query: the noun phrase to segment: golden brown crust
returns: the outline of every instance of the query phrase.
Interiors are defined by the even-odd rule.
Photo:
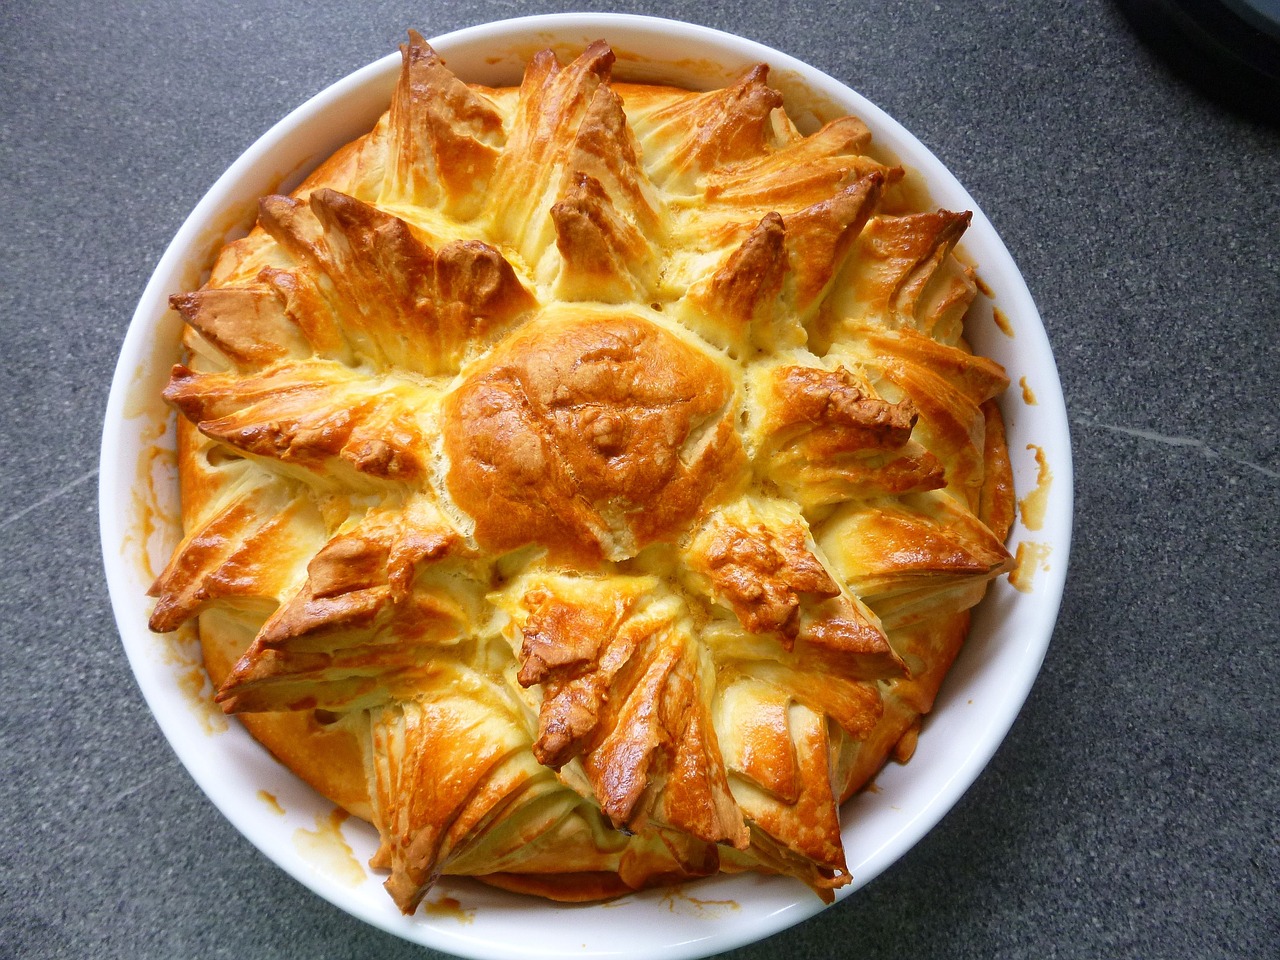
[[[153,629],[169,630],[196,616],[217,699],[289,768],[380,831],[374,861],[398,907],[412,913],[440,875],[469,875],[506,889],[569,901],[593,900],[729,869],[793,875],[827,901],[848,879],[838,806],[890,757],[906,760],[988,582],[1012,564],[1002,542],[1013,519],[1012,473],[995,399],[1008,383],[999,365],[972,355],[960,336],[974,275],[951,254],[969,214],[886,209],[885,192],[903,174],[866,157],[870,133],[850,117],[805,136],[793,128],[761,65],[724,90],[701,93],[612,82],[613,51],[598,41],[567,65],[548,52],[533,57],[519,90],[486,90],[459,82],[418,34],[411,34],[390,109],[369,134],[334,154],[293,195],[263,198],[258,228],[221,252],[207,287],[172,298],[188,329],[165,396],[178,411],[184,538],[154,586]]]
[[[682,528],[721,488],[736,483],[746,464],[735,430],[732,383],[713,358],[655,324],[635,314],[578,311],[551,315],[526,328],[477,366],[444,402],[444,446],[450,465],[447,481],[452,499],[476,521],[475,536],[482,547],[499,553],[535,543],[545,547],[554,558],[623,559]]]

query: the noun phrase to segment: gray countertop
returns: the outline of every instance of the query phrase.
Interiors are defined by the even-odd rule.
[[[1044,668],[1018,721],[985,773],[937,828],[886,873],[833,910],[733,957],[1272,957],[1280,940],[1280,628],[1280,132],[1228,114],[1180,82],[1135,39],[1109,3],[717,2],[698,4],[337,3],[282,5],[63,0],[6,6],[0,14],[0,398],[0,705],[0,957],[417,957],[428,953],[347,917],[275,868],[223,819],[181,768],[142,701],[113,626],[98,547],[97,454],[108,383],[133,308],[164,247],[211,182],[268,126],[322,87],[396,47],[410,26],[429,34],[524,13],[604,7],[689,19],[757,39],[810,62],[860,91],[908,127],[958,175],[1000,231],[1038,302],[1060,367],[1075,444],[1076,533],[1065,600]]]

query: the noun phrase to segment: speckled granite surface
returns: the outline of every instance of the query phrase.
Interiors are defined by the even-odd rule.
[[[835,909],[733,957],[1272,957],[1280,938],[1280,695],[1280,413],[1280,133],[1229,116],[1177,82],[1131,35],[1108,3],[711,2],[702,4],[306,3],[289,12],[247,4],[66,2],[7,5],[0,14],[0,497],[0,957],[413,957],[431,953],[371,929],[310,894],[259,854],[218,814],[180,767],[140,698],[113,627],[98,553],[96,459],[109,378],[134,304],[172,233],[217,175],[274,120],[332,81],[394,48],[410,25],[430,34],[522,13],[606,7],[692,19],[772,44],[841,78],[899,119],[957,173],[1001,232],[1039,303],[1061,368],[1076,450],[1076,540],[1061,618],[1039,682],[1001,751],[953,812],[895,867]]]

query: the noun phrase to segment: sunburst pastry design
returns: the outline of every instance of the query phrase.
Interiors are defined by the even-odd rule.
[[[398,907],[411,913],[441,875],[470,875],[500,887],[565,900],[591,900],[722,871],[756,870],[795,876],[825,900],[850,879],[840,835],[840,805],[891,757],[904,762],[990,579],[1010,568],[1011,475],[996,398],[1008,383],[1001,368],[966,347],[961,323],[975,292],[973,271],[952,254],[969,214],[910,209],[900,168],[872,157],[868,129],[852,116],[801,135],[760,65],[727,88],[705,92],[613,82],[611,49],[597,41],[566,65],[548,50],[531,59],[520,88],[490,89],[460,82],[418,34],[411,34],[390,108],[370,133],[332,156],[291,196],[264,197],[254,231],[223,249],[204,288],[171,298],[186,324],[184,362],[175,367],[164,396],[178,411],[184,538],[154,586],[153,630],[169,631],[196,616],[217,700],[297,774],[380,832],[375,860]]]

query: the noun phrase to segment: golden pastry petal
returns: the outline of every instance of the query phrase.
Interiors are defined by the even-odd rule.
[[[843,453],[862,450],[887,450],[899,448],[909,440],[917,419],[915,407],[909,400],[892,404],[876,396],[845,367],[839,365],[833,370],[818,366],[778,365],[759,368],[756,398],[763,409],[762,425],[768,450],[782,448],[802,438],[816,459],[825,459]]]
[[[790,309],[801,317],[815,309],[836,273],[844,263],[880,197],[884,178],[879,172],[873,172],[824,199],[784,217],[792,279],[794,284],[789,300]]]
[[[615,826],[641,832],[651,819],[709,843],[746,844],[746,830],[728,789],[706,704],[714,684],[712,667],[692,638],[685,606],[653,577],[578,578],[536,574],[515,583],[502,603],[511,614],[518,639],[519,682],[524,688],[541,687],[537,736],[532,750],[541,762],[558,769],[575,758],[580,763],[587,791]]]
[[[899,624],[967,609],[982,598],[989,580],[1011,569],[1014,562],[1003,544],[984,523],[952,497],[939,491],[842,506],[823,526],[818,538],[835,572],[888,623]]]
[[[793,699],[784,691],[749,677],[741,677],[735,682],[722,685],[718,691],[715,710],[716,727],[730,775],[745,779],[783,803],[796,804],[803,786],[797,747],[791,736],[790,711]]]
[[[790,212],[831,198],[844,186],[875,172],[888,178],[893,170],[862,154],[870,144],[871,136],[864,123],[853,117],[843,117],[829,123],[808,137],[797,137],[772,151],[740,161],[722,165],[708,174],[705,183],[705,198],[708,205],[736,207],[744,211],[769,211]]]
[[[826,664],[850,679],[879,679],[901,676],[906,672],[905,665],[895,650],[877,613],[846,588],[839,596],[802,605],[797,642],[803,644],[800,653],[818,664]]]
[[[554,232],[548,211],[561,194],[561,178],[573,153],[578,130],[600,85],[608,81],[615,54],[602,42],[595,42],[568,66],[562,66],[550,50],[535,55],[527,66],[510,126],[506,146],[495,171],[495,188],[489,194],[492,232],[515,250],[532,269],[552,242]]]
[[[311,709],[334,711],[366,708],[437,685],[448,676],[459,645],[471,639],[482,613],[482,589],[473,570],[470,548],[435,508],[420,499],[402,509],[373,511],[349,530],[334,537],[310,561],[302,588],[268,619],[215,697],[227,712]]]
[[[495,601],[510,613],[519,635],[512,638],[517,647],[518,683],[526,688],[541,684],[542,696],[538,711],[538,730],[533,749],[539,761],[557,769],[579,754],[597,733],[612,683],[642,642],[656,631],[668,627],[673,615],[670,603],[654,606],[651,601],[660,581],[653,577],[567,577],[562,575],[526,576]]]
[[[978,515],[1002,544],[1007,540],[1015,520],[1016,508],[1012,468],[1009,458],[1005,426],[996,401],[992,399],[983,403],[981,408],[984,418],[984,461],[986,466],[979,504]]]
[[[911,676],[881,684],[880,712],[875,725],[864,736],[845,739],[833,775],[833,781],[839,788],[837,795],[843,800],[865,785],[882,767],[887,756],[904,764],[912,754],[924,715],[931,710],[940,687],[963,643],[969,627],[969,613],[964,611],[913,623],[893,630],[894,641],[912,668]]]
[[[261,368],[282,360],[303,358],[311,352],[311,346],[297,324],[288,316],[280,299],[269,287],[210,288],[169,298],[170,304],[190,327],[198,332],[229,361],[241,369]]]
[[[758,681],[743,680],[724,687],[716,705],[716,727],[721,736],[733,794],[751,828],[751,853],[781,872],[791,874],[814,888],[823,899],[831,901],[831,891],[848,883],[851,878],[845,861],[838,806],[827,761],[831,748],[824,715],[798,703],[784,691]]]
[[[307,269],[294,276],[308,278],[310,300],[326,302],[354,355],[384,366],[431,375],[455,371],[469,344],[531,309],[535,302],[500,252],[478,240],[452,242],[438,254],[418,238],[408,223],[369,204],[331,189],[313,190],[307,203],[284,197],[271,197],[262,203],[261,223]]]
[[[291,588],[293,572],[317,547],[315,532],[318,525],[313,505],[261,474],[252,475],[230,489],[211,516],[185,536],[148,593],[158,599],[150,618],[150,628],[163,633],[176,628],[212,602],[231,601],[270,611]]]
[[[902,494],[938,488],[946,483],[943,463],[912,437],[919,415],[910,398],[894,403],[878,397],[869,383],[855,376],[848,368],[781,364],[758,366],[752,376],[753,394],[760,411],[756,436],[756,467],[785,493],[806,508],[871,497]]]
[[[558,298],[567,301],[584,300],[615,303],[647,300],[654,271],[654,253],[645,236],[618,212],[601,183],[590,175],[578,174],[549,212],[556,229],[556,243],[563,261],[555,288]]]
[[[908,669],[891,644],[876,615],[863,603],[846,595],[804,611],[801,628],[795,640],[787,644],[779,634],[750,633],[735,619],[715,618],[702,627],[706,646],[726,676],[742,674],[775,683],[812,707],[825,712],[855,736],[864,735],[878,714],[878,696],[874,681],[905,676]]]
[[[847,320],[856,323],[870,320],[893,328],[910,327],[949,344],[959,340],[961,320],[976,291],[971,271],[950,254],[970,223],[971,214],[940,211],[935,213],[872,217],[856,241],[844,271],[839,295],[832,300],[830,313],[837,324]],[[829,331],[821,338],[826,344],[833,337]]]
[[[343,365],[315,359],[309,362],[273,367],[252,377],[225,373],[198,373],[177,364],[163,395],[207,436],[244,452],[314,476],[317,483],[336,481],[367,488],[371,483],[409,480],[423,475],[423,430],[412,409],[417,392],[409,383],[379,383],[359,376]]]
[[[269,288],[280,303],[287,317],[296,324],[316,356],[352,365],[355,361],[352,345],[314,274],[304,269],[289,269],[276,265],[262,266],[256,276],[256,281]],[[218,289],[233,290],[242,288],[226,287]]]
[[[642,233],[654,239],[661,231],[660,207],[663,201],[649,180],[641,164],[639,147],[629,123],[621,95],[607,82],[596,87],[582,119],[578,126],[562,178],[561,193],[577,178],[585,176],[598,182],[617,210]]]
[[[640,165],[637,146],[619,96],[606,81],[596,85],[566,157],[557,200],[549,209],[560,257],[554,288],[557,298],[571,301],[648,302],[655,292],[660,264],[656,244],[661,239],[660,200]]]
[[[913,434],[943,463],[948,488],[975,510],[978,505],[986,469],[985,414],[981,406],[1001,393],[1009,383],[1001,366],[957,346],[946,345],[909,329],[890,331],[862,329],[858,340],[840,348],[839,355],[857,358],[879,392],[910,399],[919,416]]]
[[[715,345],[730,347],[733,356],[745,360],[763,353],[804,345],[808,338],[806,323],[820,308],[824,297],[881,195],[883,175],[874,171],[854,183],[837,189],[834,193],[784,216],[769,211],[741,238],[711,275],[695,283],[687,294],[692,309],[685,320]],[[744,224],[730,222],[719,234],[731,240],[744,232]]]
[[[708,842],[745,847],[748,834],[728,788],[706,702],[712,676],[687,628],[675,627],[654,637],[642,652],[630,677],[621,680],[621,699],[609,703],[605,737],[581,759],[604,813],[617,825],[642,830],[651,819]]]
[[[651,179],[665,190],[676,193],[690,192],[701,176],[721,165],[762,155],[773,138],[772,112],[782,105],[782,95],[767,85],[768,67],[762,64],[752,67],[731,87],[666,102],[647,111],[639,101],[632,117],[632,126],[645,145],[644,165]]]
[[[387,137],[389,154],[380,202],[416,206],[442,207],[444,211],[465,221],[481,210],[485,189],[497,163],[504,140],[504,120],[496,107],[482,94],[457,79],[417,31],[410,31],[410,43],[401,47],[403,67],[391,103]]]
[[[800,627],[802,596],[823,599],[838,596],[841,590],[812,550],[808,526],[795,504],[785,501],[752,497],[743,498],[713,512],[693,535],[686,556],[690,571],[706,580],[705,593],[732,610],[747,631],[754,633],[778,632],[787,644],[795,639]]]
[[[959,391],[971,404],[978,405],[999,395],[1008,387],[1008,377],[998,363],[956,346],[943,343],[908,329],[893,331],[865,331],[861,341],[869,351],[874,351],[880,365],[889,369],[897,365],[912,365],[945,379]]]
[[[779,214],[772,212],[765,215],[716,270],[691,288],[684,302],[691,307],[682,320],[716,346],[728,348],[731,356],[745,359],[755,352],[803,345],[808,334],[798,319],[782,309],[779,301],[790,266],[787,255],[785,222]]]
[[[375,820],[383,843],[373,863],[391,871],[385,885],[402,912],[412,913],[448,864],[481,842],[502,846],[490,830],[495,823],[503,833],[535,835],[555,823],[554,810],[538,809],[534,802],[542,791],[530,787],[554,785],[554,774],[531,758],[526,732],[508,703],[479,676],[460,669],[453,678],[420,697],[398,700],[371,713],[370,778]]]

